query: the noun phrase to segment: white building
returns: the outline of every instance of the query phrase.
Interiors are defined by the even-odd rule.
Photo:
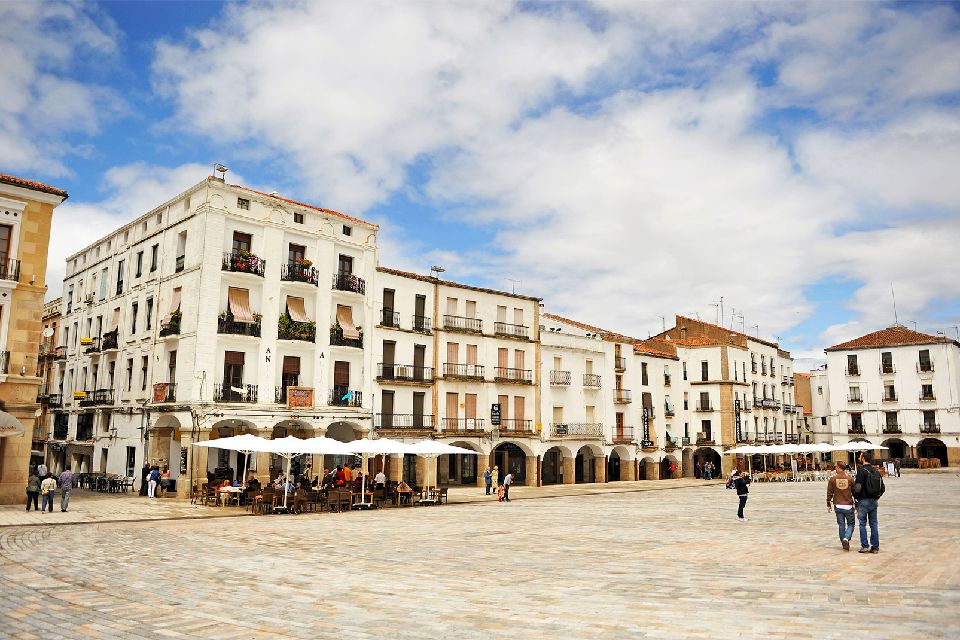
[[[887,446],[891,458],[938,458],[943,466],[960,462],[960,343],[941,336],[930,336],[896,324],[887,328],[826,349],[829,396],[833,441],[838,444],[853,440],[866,440]]]

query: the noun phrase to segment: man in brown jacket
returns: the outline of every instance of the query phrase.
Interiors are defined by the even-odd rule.
[[[844,550],[849,551],[850,547],[849,542],[854,532],[855,520],[855,514],[853,494],[853,481],[846,473],[846,465],[838,461],[835,466],[836,474],[828,480],[826,501],[828,512],[834,509],[838,525],[841,544]]]

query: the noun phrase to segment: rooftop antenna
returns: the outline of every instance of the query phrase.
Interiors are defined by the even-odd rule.
[[[957,335],[957,340],[960,341],[960,327],[956,326],[951,326],[955,331]]]
[[[893,303],[893,308],[895,319],[895,324],[899,324],[898,319],[897,307],[896,306],[895,292],[893,283],[891,281],[891,292]]]
[[[436,278],[434,279],[439,279],[441,273],[442,273],[446,270],[441,266],[435,265],[430,268],[431,273],[431,277]]]
[[[661,319],[662,323],[662,331],[664,332],[666,331],[665,322],[665,316],[661,315],[656,315]]]
[[[511,282],[512,286],[512,293],[516,294],[516,286],[518,283],[522,284],[522,280],[509,278],[504,278],[508,281]]]
[[[744,316],[741,312],[740,314],[735,314],[732,318],[731,325],[731,329],[733,324],[733,319],[738,318],[740,318],[739,319],[741,323],[741,332],[744,332],[745,328],[744,325],[745,321]]]
[[[716,303],[710,303],[710,306],[712,306],[716,308],[716,318],[715,323],[720,326],[720,303],[718,302]]]
[[[214,166],[214,172],[213,177],[218,179],[222,181],[225,180],[225,173],[230,170],[224,165],[220,163],[216,163]],[[219,173],[220,175],[219,177],[215,174]]]
[[[917,331],[917,322],[912,320],[907,320],[907,322],[913,324],[914,330],[915,331]]]
[[[759,338],[759,326],[758,324],[756,325],[752,325],[751,328],[756,330],[755,333],[756,337]]]

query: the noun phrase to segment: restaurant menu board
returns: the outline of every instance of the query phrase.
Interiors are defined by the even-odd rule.
[[[314,389],[306,387],[287,387],[287,408],[313,408]]]

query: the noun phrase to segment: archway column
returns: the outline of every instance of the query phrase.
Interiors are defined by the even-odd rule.
[[[606,466],[607,460],[606,456],[595,456],[592,458],[593,470],[594,474],[593,481],[596,483],[606,483]]]
[[[621,459],[619,479],[622,481],[632,481],[636,479],[635,474],[635,462],[630,460]]]
[[[562,457],[562,464],[563,473],[562,482],[564,484],[574,484],[576,479],[575,475],[575,457]]]
[[[660,480],[659,468],[660,470],[660,464],[652,459],[649,459],[646,464],[646,480]]]
[[[525,458],[525,481],[524,486],[539,486],[539,464],[540,458],[537,456],[526,455]]]
[[[396,455],[391,453],[388,468],[388,479],[393,482],[401,482],[403,479],[404,455],[400,454]]]

